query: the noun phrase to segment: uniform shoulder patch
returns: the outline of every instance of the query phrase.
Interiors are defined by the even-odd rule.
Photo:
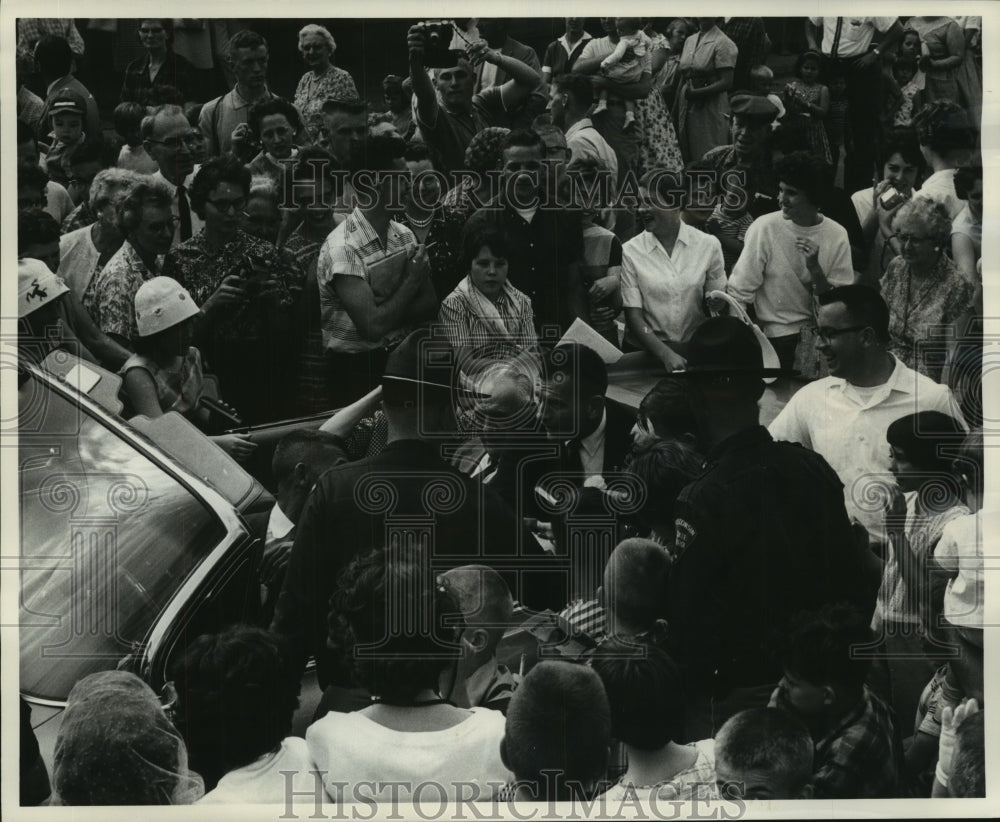
[[[670,551],[672,560],[676,562],[693,541],[697,533],[695,527],[685,519],[678,517],[675,521],[675,543],[674,548]]]

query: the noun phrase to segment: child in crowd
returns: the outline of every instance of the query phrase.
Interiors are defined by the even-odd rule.
[[[893,83],[887,83],[885,91],[885,105],[883,117],[888,126],[895,127],[912,127],[914,114],[923,106],[923,89],[917,78],[918,66],[917,61],[911,58],[899,57],[891,67]]]
[[[773,70],[764,64],[752,67],[749,72],[750,91],[755,94],[763,96],[777,108],[779,113],[772,124],[772,130],[777,128],[785,114],[786,110],[780,95],[774,93],[772,89],[773,77]]]
[[[451,590],[459,604],[465,621],[465,629],[460,639],[463,654],[449,697],[459,707],[481,706],[500,711],[506,715],[510,700],[521,680],[519,676],[498,662],[496,653],[499,642],[512,621],[513,611],[513,599],[508,585],[496,571],[486,566],[472,564],[452,569],[438,576],[438,583]],[[444,683],[442,693],[447,692],[448,683]]]
[[[773,707],[746,709],[727,720],[717,733],[714,743],[715,771],[719,795],[723,798],[762,799],[811,799],[814,752],[812,739],[806,726],[790,713]]]
[[[664,606],[670,562],[669,557],[660,545],[648,539],[630,538],[622,541],[610,555],[595,600],[573,603],[561,615],[577,630],[588,635],[596,642],[601,642],[609,635],[621,638],[638,638],[648,642],[660,642],[667,636]]]
[[[601,73],[607,78],[616,82],[625,84],[638,82],[643,72],[644,64],[648,65],[644,59],[651,49],[651,40],[643,30],[643,21],[639,18],[622,18],[616,18],[619,40],[613,52],[601,62]],[[625,108],[624,131],[635,126],[635,105],[633,100],[624,100]],[[605,88],[598,93],[598,101],[593,111],[594,116],[604,112],[608,105],[608,92]]]
[[[117,166],[143,174],[154,174],[158,169],[158,165],[145,150],[141,135],[141,123],[146,114],[146,108],[137,102],[126,102],[117,105],[113,113],[113,123],[115,131],[124,143],[118,157]]]
[[[870,658],[856,652],[858,648],[873,645],[873,635],[863,614],[852,605],[832,604],[817,612],[805,612],[792,622],[783,659],[784,676],[772,695],[769,705],[787,710],[802,720],[809,729],[814,743],[814,772],[812,781],[815,798],[829,799],[888,798],[896,795],[900,757],[892,713],[882,700],[866,688],[865,683],[870,667]]]
[[[308,795],[316,790],[313,766],[304,739],[290,735],[293,715],[298,705],[299,683],[289,673],[277,636],[252,626],[233,626],[218,634],[201,636],[190,643],[171,674],[178,693],[173,715],[188,747],[191,768],[203,776],[207,792],[201,803],[285,803],[290,788]],[[293,771],[290,785],[283,772]]]
[[[722,248],[726,274],[730,274],[742,251],[746,233],[754,218],[748,211],[750,197],[738,197],[734,195],[720,198],[705,227],[708,231],[719,238]]]
[[[603,685],[597,673],[588,667],[570,662],[549,660],[539,663],[529,672],[511,700],[500,752],[504,765],[514,774],[516,782],[507,786],[500,798],[530,801],[565,801],[592,797],[607,767],[611,729],[610,709]]]
[[[80,95],[70,89],[63,89],[54,96],[49,111],[51,131],[49,135],[49,148],[41,160],[41,166],[48,174],[50,179],[65,186],[71,178],[72,157],[88,138],[84,130],[84,119],[87,112],[86,103]]]
[[[786,85],[784,91],[784,101],[787,112],[784,124],[793,124],[807,133],[812,153],[829,166],[833,161],[832,156],[824,122],[829,113],[830,101],[830,90],[819,81],[822,68],[822,56],[814,51],[807,51],[800,55],[795,64],[795,72],[796,78]]]
[[[640,801],[717,799],[712,740],[684,746],[673,741],[683,733],[683,698],[680,673],[666,652],[653,645],[636,646],[613,638],[599,645],[589,662],[602,680],[611,710],[611,728],[613,736],[625,746],[628,764],[625,774],[604,795],[609,799],[620,802],[628,797],[637,796]]]
[[[189,147],[195,164],[195,169],[208,159],[206,140],[199,126],[199,119],[203,104],[195,102],[187,102],[182,106],[185,116],[192,130],[190,134],[193,141]]]
[[[654,385],[640,402],[635,425],[632,430],[633,442],[633,451],[649,442],[659,440],[675,440],[684,442],[693,446],[697,441],[697,424],[692,407],[688,387],[685,381],[672,378],[665,378]]]

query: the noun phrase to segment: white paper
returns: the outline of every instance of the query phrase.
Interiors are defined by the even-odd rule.
[[[577,317],[559,342],[575,342],[590,348],[599,354],[604,362],[609,365],[615,363],[623,356],[623,352],[615,346],[585,322]]]

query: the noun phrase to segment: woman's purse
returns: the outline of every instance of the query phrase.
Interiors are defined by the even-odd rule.
[[[763,367],[776,369],[780,367],[780,361],[772,344],[757,325],[752,321],[742,305],[727,293],[722,291],[711,291],[705,297],[709,299],[716,298],[724,300],[729,306],[729,316],[735,317],[751,328],[761,348]],[[775,381],[777,377],[765,377],[764,382],[769,384]]]
[[[817,304],[813,296],[813,325],[800,330],[800,338],[795,352],[794,368],[800,377],[809,381],[819,379],[829,375],[826,360],[819,350],[819,336],[815,326],[817,314]]]

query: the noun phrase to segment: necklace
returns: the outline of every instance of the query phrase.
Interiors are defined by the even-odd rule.
[[[428,226],[434,217],[434,213],[432,210],[426,218],[416,218],[409,214],[406,215],[408,221],[413,226],[419,228],[423,228]]]

